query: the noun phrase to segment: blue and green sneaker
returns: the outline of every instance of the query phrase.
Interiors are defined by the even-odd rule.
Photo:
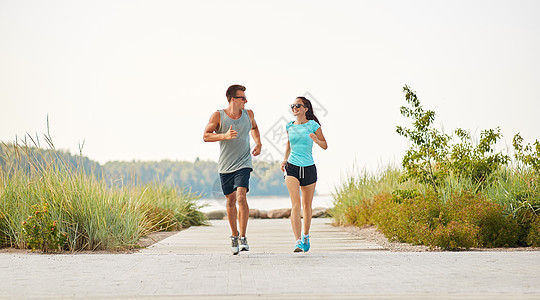
[[[303,250],[304,252],[308,252],[310,248],[309,233],[308,235],[304,235],[302,232],[302,236],[301,243],[303,246]]]
[[[303,245],[300,239],[296,241],[296,244],[294,249],[293,252],[301,252],[305,251],[303,249]]]

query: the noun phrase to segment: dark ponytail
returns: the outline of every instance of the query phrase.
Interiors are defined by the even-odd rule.
[[[308,108],[306,115],[307,120],[313,120],[319,124],[319,127],[321,124],[318,119],[314,114],[314,111],[311,102],[306,98],[302,96],[296,98],[301,99],[305,107]]]

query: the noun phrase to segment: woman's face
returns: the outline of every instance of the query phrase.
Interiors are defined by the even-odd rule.
[[[305,115],[308,109],[304,106],[304,104],[302,100],[298,98],[297,97],[293,103],[293,105],[295,105],[292,109],[294,116],[300,116]]]

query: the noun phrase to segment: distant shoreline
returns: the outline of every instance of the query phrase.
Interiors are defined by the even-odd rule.
[[[250,208],[268,211],[277,209],[290,208],[291,204],[289,196],[254,196],[250,197],[248,194],[248,203]],[[207,212],[225,209],[225,197],[217,199],[213,198],[198,199],[199,204],[203,204],[206,206],[200,209],[203,212]],[[328,194],[322,195],[315,195],[313,201],[313,207],[319,207],[330,208],[334,206],[334,200],[332,195]]]
[[[248,192],[247,197],[250,199],[255,199],[253,200],[264,198],[289,198],[289,195],[260,195],[250,196]],[[318,197],[327,197],[329,198],[334,196],[331,194],[316,194],[313,196]],[[215,198],[211,197],[205,197],[198,199],[199,200],[216,200]],[[222,197],[225,198],[225,196]]]

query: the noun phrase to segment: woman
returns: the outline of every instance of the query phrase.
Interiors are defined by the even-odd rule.
[[[291,107],[296,120],[289,122],[286,126],[288,137],[288,141],[284,160],[281,164],[281,169],[285,173],[285,182],[289,192],[292,204],[291,219],[291,224],[296,240],[294,252],[307,252],[310,248],[309,236],[312,214],[312,204],[317,178],[317,172],[312,155],[313,141],[322,148],[327,150],[327,143],[320,127],[320,122],[314,114],[312,106],[310,101],[304,97],[297,97]],[[301,203],[303,210],[303,233],[300,212]]]

